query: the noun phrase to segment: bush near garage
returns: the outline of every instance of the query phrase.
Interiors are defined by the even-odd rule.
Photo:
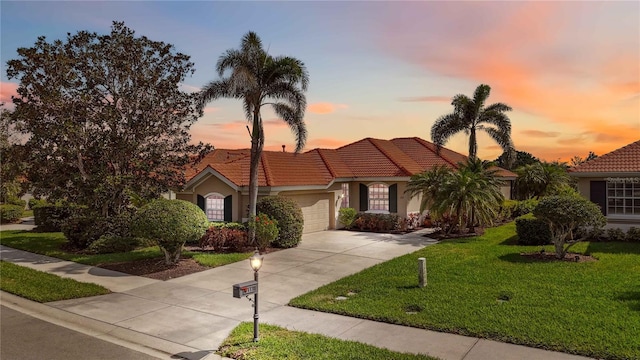
[[[284,248],[290,248],[298,245],[302,238],[304,223],[304,219],[302,211],[300,207],[294,200],[281,196],[267,196],[259,200],[257,204],[257,213],[264,213],[277,221],[278,225],[279,235],[272,243],[273,247]]]

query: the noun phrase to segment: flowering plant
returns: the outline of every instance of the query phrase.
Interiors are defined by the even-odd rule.
[[[279,235],[278,222],[274,219],[263,213],[259,213],[249,224],[254,230],[257,244],[260,249],[263,250],[273,242]]]

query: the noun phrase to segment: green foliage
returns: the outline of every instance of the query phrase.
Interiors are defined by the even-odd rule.
[[[0,221],[3,223],[11,223],[19,221],[21,219],[24,208],[24,206],[15,205],[11,204],[0,204]]]
[[[105,220],[94,213],[83,212],[82,214],[76,214],[65,219],[62,223],[61,230],[69,242],[72,247],[79,249],[85,249],[92,243],[101,237],[105,229]]]
[[[514,149],[511,138],[511,121],[505,113],[513,109],[502,103],[495,103],[484,107],[491,90],[490,86],[482,84],[476,88],[473,99],[461,94],[456,95],[452,100],[454,111],[437,119],[431,129],[431,139],[438,149],[445,144],[448,139],[457,133],[463,132],[469,135],[469,159],[476,159],[477,147],[476,131],[483,131],[491,137],[505,151],[510,153],[512,158]]]
[[[606,219],[602,214],[598,206],[592,202],[578,195],[573,195],[569,196],[548,196],[542,199],[533,212],[536,218],[546,221],[549,225],[557,258],[564,258],[568,248],[585,238],[573,239],[571,235],[574,230],[580,228],[586,228],[596,230],[602,228],[606,223]]]
[[[193,70],[189,56],[176,52],[172,45],[137,36],[121,22],[113,22],[110,34],[102,35],[86,31],[66,35],[67,39],[50,42],[43,36],[38,38],[33,47],[17,49],[17,58],[7,61],[7,77],[20,82],[13,102],[15,109],[10,119],[17,130],[29,135],[25,147],[29,149],[27,176],[35,188],[35,195],[45,195],[50,199],[64,199],[91,207],[106,217],[119,213],[131,203],[130,194],[136,194],[145,199],[152,199],[169,188],[181,186],[184,181],[183,172],[176,170],[192,162],[192,157],[208,149],[202,145],[190,145],[190,127],[202,113],[197,107],[197,95],[180,90],[180,85]]]
[[[607,241],[621,242],[626,240],[626,235],[624,231],[622,229],[618,228],[610,228],[606,230],[606,233]]]
[[[418,174],[412,175],[405,191],[410,197],[421,196],[420,212],[430,209],[434,206],[435,203],[441,201],[442,195],[441,186],[452,177],[454,170],[450,167],[443,165],[437,165],[428,170]]]
[[[249,227],[254,229],[255,233],[255,237],[260,250],[264,250],[278,237],[279,233],[278,222],[274,219],[267,215],[263,213],[258,213],[255,218],[249,222]]]
[[[531,213],[537,205],[539,201],[535,199],[528,199],[524,200],[505,200],[502,204],[500,211],[500,215],[503,219],[507,220],[512,219]]]
[[[495,161],[496,165],[502,168],[510,170],[516,169],[522,166],[533,164],[540,161],[536,157],[531,154],[527,152],[515,150],[515,158],[513,161],[511,158],[513,154],[509,151],[503,152]]]
[[[627,231],[625,240],[628,242],[640,242],[640,228],[631,226]]]
[[[170,265],[176,263],[179,259],[183,245],[188,241],[196,241],[201,238],[209,227],[209,222],[204,212],[196,205],[186,201],[178,200],[166,200],[161,198],[151,202],[140,209],[131,224],[131,229],[134,236],[151,239],[156,243],[165,255],[165,262]]]
[[[80,211],[84,211],[85,207],[61,202],[53,204],[46,203],[48,204],[39,205],[34,208],[34,220],[37,227],[36,230],[40,232],[60,232],[64,223],[67,219]]]
[[[7,199],[3,202],[6,204],[17,205],[22,207],[24,209],[27,203],[26,201],[16,197],[11,197]]]
[[[518,237],[518,244],[523,245],[546,245],[552,243],[551,233],[549,225],[546,221],[532,217],[520,217],[515,220],[516,230]]]
[[[249,219],[253,218],[259,210],[257,206],[258,182],[258,167],[265,140],[261,110],[263,106],[270,105],[276,115],[288,125],[296,139],[296,152],[302,151],[306,142],[307,133],[304,117],[306,106],[306,97],[304,93],[308,88],[309,74],[303,62],[295,58],[287,56],[273,56],[264,48],[261,40],[255,32],[249,32],[243,36],[239,49],[229,49],[219,57],[216,68],[219,79],[206,84],[201,93],[201,108],[210,101],[222,98],[242,99],[247,121],[252,122],[251,138],[249,196]],[[283,239],[280,246],[286,247],[293,246],[298,243],[294,235],[288,240],[281,227],[279,239]],[[254,241],[254,235],[251,229],[250,240]]]
[[[437,360],[427,355],[399,353],[358,342],[341,340],[321,335],[289,330],[276,326],[264,324],[259,324],[260,342],[253,342],[253,323],[246,322],[233,329],[218,351],[218,355],[239,359],[238,354],[242,354],[241,359],[264,360],[287,359],[307,359],[324,360],[339,359],[362,360]]]
[[[51,274],[3,261],[0,261],[0,271],[2,275],[0,278],[0,289],[27,299],[41,303],[108,294],[110,291],[102,286],[90,283],[85,283]]]
[[[340,208],[339,210],[339,214],[338,218],[339,222],[343,224],[344,225],[346,229],[350,229],[357,217],[357,211],[353,208]]]
[[[102,235],[100,238],[90,243],[88,250],[92,253],[98,254],[119,253],[128,252],[140,247],[147,245],[145,240],[141,238],[131,237],[126,237],[114,235]]]
[[[515,182],[515,194],[518,199],[522,199],[539,198],[543,196],[555,195],[559,195],[564,192],[570,183],[570,179],[567,170],[566,164],[557,162],[537,162],[532,164],[526,165],[518,168],[514,171],[518,176]]]
[[[43,199],[35,198],[35,197],[28,200],[28,205],[29,209],[33,210],[34,209],[41,206],[47,205],[49,203],[45,200],[47,199]]]
[[[209,227],[214,227],[220,229],[230,229],[246,231],[248,227],[244,224],[236,222],[211,222]]]
[[[300,207],[294,200],[280,196],[268,196],[260,199],[257,204],[257,212],[266,214],[277,221],[279,234],[275,241],[273,242],[273,246],[281,248],[286,248],[295,247],[301,241],[304,223],[304,219],[302,211]]]

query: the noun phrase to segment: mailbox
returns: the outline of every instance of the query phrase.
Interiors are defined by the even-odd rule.
[[[236,284],[233,285],[233,296],[236,298],[241,298],[245,296],[257,293],[258,289],[258,282],[256,281],[249,281],[245,282]]]

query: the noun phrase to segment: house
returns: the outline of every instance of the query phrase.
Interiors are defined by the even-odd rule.
[[[626,222],[634,224],[640,224],[640,140],[630,144],[577,166],[569,169],[569,174],[577,179],[579,192],[586,198],[599,205],[603,213],[610,222]]]
[[[302,207],[305,233],[333,229],[339,226],[337,218],[340,207],[351,207],[359,211],[386,213],[395,213],[404,218],[410,213],[419,211],[420,199],[410,199],[404,192],[411,176],[422,172],[436,165],[445,165],[457,169],[458,163],[466,161],[466,156],[442,147],[438,155],[435,144],[416,137],[387,140],[368,138],[334,149],[315,149],[302,153],[263,151],[259,167],[259,197],[270,195],[282,195],[295,200]],[[235,150],[217,149],[208,154],[196,167],[189,169],[186,173],[187,182],[183,190],[177,193],[176,198],[197,203],[206,213],[210,221],[246,221],[248,216],[250,151],[246,149]],[[511,186],[516,177],[515,173],[499,168],[499,174],[506,183],[502,190],[506,198],[511,197]]]

